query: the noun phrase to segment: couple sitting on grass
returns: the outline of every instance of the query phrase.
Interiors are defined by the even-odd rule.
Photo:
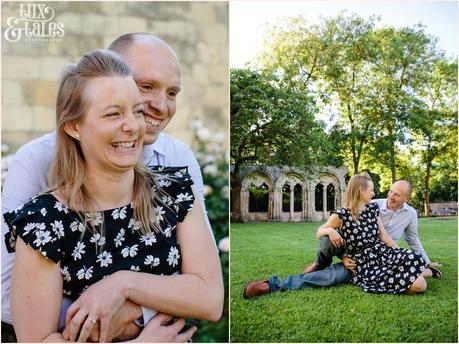
[[[374,187],[371,178],[366,174],[356,174],[350,179],[345,196],[345,206],[334,211],[326,223],[318,228],[317,237],[321,241],[316,261],[308,265],[302,274],[288,276],[285,280],[281,280],[275,275],[266,280],[249,282],[244,289],[244,299],[276,291],[293,290],[311,287],[325,287],[350,282],[359,286],[366,292],[395,294],[406,293],[423,293],[427,287],[426,277],[441,278],[441,272],[431,263],[420,242],[417,231],[417,215],[415,210],[406,203],[411,195],[411,184],[404,180],[397,181],[391,186],[387,199],[383,199],[372,201]],[[396,243],[403,234],[412,250],[399,248]],[[341,263],[331,264],[334,256],[341,258]]]

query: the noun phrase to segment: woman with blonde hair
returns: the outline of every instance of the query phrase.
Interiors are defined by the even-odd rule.
[[[70,66],[65,70],[59,89],[56,108],[57,124],[56,157],[52,164],[49,177],[52,188],[4,216],[10,230],[6,238],[9,248],[16,251],[11,288],[11,306],[15,331],[19,341],[86,341],[95,327],[100,330],[99,342],[107,341],[111,319],[126,300],[174,316],[218,321],[223,305],[223,283],[219,260],[213,241],[207,228],[199,201],[195,201],[191,178],[185,168],[146,167],[138,160],[142,151],[145,128],[142,99],[129,69],[116,53],[98,49],[83,56],[78,63]],[[182,334],[177,333],[184,324],[184,319],[179,319],[164,332],[164,323],[173,317],[161,314],[147,325],[137,340],[144,341],[187,341],[195,330],[195,327]],[[63,294],[75,301],[67,311],[66,326],[63,334],[58,332],[58,322]]]
[[[345,243],[345,255],[355,261],[355,267],[352,272],[351,282],[357,285],[367,292],[396,294],[403,293],[420,293],[425,291],[427,284],[422,274],[425,268],[425,263],[421,255],[414,251],[398,247],[385,231],[380,217],[378,205],[370,202],[374,195],[374,188],[372,180],[368,174],[356,174],[349,181],[345,195],[345,206],[333,212],[327,222],[319,227],[317,234],[318,239],[325,235],[329,236],[332,243],[337,246]],[[346,270],[330,266],[326,272],[322,270],[310,273],[289,276],[281,282],[275,275],[268,280],[249,282],[244,291],[244,297],[248,298],[275,291],[312,287],[314,282],[320,287],[320,276],[332,275],[338,280],[344,279],[333,274]],[[315,274],[315,278],[310,277]]]

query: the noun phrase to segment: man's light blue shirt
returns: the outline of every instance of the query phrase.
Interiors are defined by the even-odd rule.
[[[412,249],[418,251],[423,257],[427,265],[431,262],[426,253],[420,241],[417,228],[418,226],[417,211],[406,203],[399,209],[395,211],[392,210],[387,207],[387,199],[376,199],[372,201],[377,203],[380,210],[380,214],[384,228],[389,236],[396,242],[400,240],[403,234],[405,240]]]

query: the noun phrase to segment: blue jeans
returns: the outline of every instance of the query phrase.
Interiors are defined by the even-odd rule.
[[[333,246],[328,236],[323,236],[320,240],[320,246],[317,255],[316,263],[319,269],[320,270],[305,274],[291,275],[282,281],[276,276],[269,277],[270,292],[279,291],[292,290],[315,287],[325,287],[337,285],[343,283],[348,283],[352,277],[352,273],[344,267],[343,263],[332,264],[333,256],[337,256],[341,259],[345,251],[344,246],[338,247]]]
[[[291,275],[282,281],[276,276],[269,277],[268,283],[269,281],[270,292],[308,288],[321,287],[327,287],[349,282],[352,275],[350,271],[346,269],[342,263],[336,263],[324,269],[305,274]]]
[[[345,246],[335,247],[331,242],[328,236],[322,236],[320,240],[320,244],[319,249],[317,253],[316,263],[319,270],[325,269],[327,267],[331,265],[334,256],[338,257],[338,258],[342,259],[342,257],[345,252]]]

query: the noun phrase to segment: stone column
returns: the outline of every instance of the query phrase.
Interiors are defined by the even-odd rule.
[[[340,191],[338,186],[335,186],[335,200],[334,198],[335,206],[335,210],[339,208],[339,204],[338,204],[341,198],[341,191]]]
[[[308,199],[308,195],[307,190],[305,185],[303,186],[302,187],[302,210],[303,208],[302,214],[302,218],[301,218],[303,221],[308,219],[308,203],[309,205]]]
[[[274,208],[273,199],[274,201],[274,191],[271,189],[269,189],[268,207],[267,216],[267,221],[271,221],[273,220]]]
[[[315,206],[315,187],[313,186],[311,186],[308,191],[309,192],[308,201],[308,218],[311,220],[313,220],[314,216]]]
[[[273,206],[273,214],[272,221],[280,221],[281,210],[282,204],[282,191],[281,187],[277,186],[274,186]]]
[[[248,220],[248,216],[249,198],[249,193],[248,189],[244,189],[244,186],[241,190],[241,218],[243,222],[247,222]]]
[[[327,188],[324,184],[323,195],[323,220],[326,220],[327,206]]]
[[[290,185],[290,221],[293,221],[294,217],[294,187],[293,189]]]

